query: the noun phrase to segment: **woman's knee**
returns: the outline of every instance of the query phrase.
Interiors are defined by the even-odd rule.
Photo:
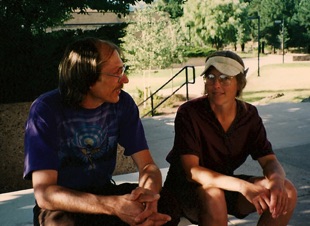
[[[217,188],[207,188],[199,187],[197,190],[200,198],[208,200],[208,199],[212,200],[213,199],[225,199],[225,195],[224,190]]]
[[[286,191],[288,195],[289,201],[289,206],[291,209],[292,211],[295,207],[297,202],[297,190],[292,182],[287,179],[285,181],[285,185]]]
[[[219,210],[220,209],[222,213],[224,209],[225,211],[226,209],[226,205],[225,194],[223,190],[218,188],[209,188],[205,189],[201,187],[198,190],[198,194],[201,201],[201,207],[205,209],[206,207],[208,210],[209,211],[213,211],[215,212]]]
[[[227,209],[225,197],[225,194],[223,190],[218,188],[210,188],[206,189],[200,188],[198,192],[200,199],[200,204],[199,221],[202,222],[215,222],[220,223],[217,225],[220,225],[227,224]]]

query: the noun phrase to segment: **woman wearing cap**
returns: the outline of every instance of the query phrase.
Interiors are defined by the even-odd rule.
[[[233,215],[238,218],[243,218],[255,211],[261,216],[257,225],[287,225],[293,213],[297,198],[297,193],[293,184],[285,178],[285,173],[281,165],[278,161],[266,136],[266,131],[256,108],[252,105],[237,99],[241,94],[246,84],[246,72],[243,61],[237,54],[229,51],[219,51],[206,58],[205,69],[202,74],[205,79],[205,85],[206,95],[187,102],[179,108],[175,120],[175,135],[174,146],[166,158],[170,165],[164,188],[174,195],[179,203],[180,213],[192,222],[201,225],[212,225],[219,226],[228,224],[227,214]],[[258,161],[263,170],[263,175],[259,176],[241,175],[235,175],[234,171],[242,165],[250,154],[253,159]]]

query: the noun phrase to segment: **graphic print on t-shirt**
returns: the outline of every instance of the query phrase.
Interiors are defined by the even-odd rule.
[[[108,138],[107,134],[108,128],[103,129],[99,127],[94,125],[95,126],[80,128],[79,130],[75,131],[75,135],[73,141],[73,145],[77,150],[78,148],[78,153],[76,153],[79,159],[86,163],[87,161],[89,164],[89,169],[94,169],[96,166],[93,161],[93,160],[101,157],[106,153],[108,152]]]
[[[73,170],[86,173],[89,176],[90,171],[99,170],[102,174],[108,175],[113,172],[116,159],[117,137],[117,130],[111,130],[109,125],[103,123],[100,120],[83,123],[79,120],[73,120],[67,122],[63,128],[66,135],[64,137],[61,141],[60,150],[58,154],[60,161],[60,167],[63,173],[70,172]]]

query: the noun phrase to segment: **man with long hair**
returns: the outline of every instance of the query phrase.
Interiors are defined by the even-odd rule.
[[[162,225],[170,220],[170,216],[158,212],[158,202],[162,185],[162,179],[160,171],[152,159],[147,143],[137,107],[130,95],[122,90],[124,84],[129,81],[125,71],[126,67],[121,58],[121,51],[118,46],[110,42],[94,38],[87,38],[73,42],[67,47],[59,67],[59,88],[46,93],[35,100],[31,107],[25,130],[25,160],[24,179],[32,179],[36,204],[34,208],[34,225],[118,225]],[[112,178],[116,163],[117,147],[118,143],[125,148],[124,154],[132,157],[139,171],[139,184],[131,184],[127,183],[116,185]]]

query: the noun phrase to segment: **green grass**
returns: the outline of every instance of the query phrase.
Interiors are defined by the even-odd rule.
[[[268,104],[269,103],[290,102],[296,102],[294,103],[300,102],[310,97],[310,89],[298,89],[296,90],[279,90],[271,91],[249,92],[244,92],[242,96],[242,99],[247,102],[252,103]]]
[[[301,102],[304,98],[309,98],[310,94],[310,66],[309,62],[302,62],[298,63],[292,63],[280,64],[266,65],[261,68],[260,78],[253,74],[249,76],[247,85],[243,92],[243,99],[248,102],[256,103],[260,103],[289,102]]]
[[[154,93],[157,89],[161,87],[170,79],[177,73],[182,69],[180,68],[170,68],[172,69],[151,70],[153,71],[145,72],[143,76],[143,74],[131,74],[127,77],[129,77],[129,83],[124,85],[124,90],[128,92],[133,96],[137,96],[139,91],[148,91]],[[178,87],[186,81],[185,72],[183,71],[175,78],[168,84],[163,88],[166,89],[172,89],[172,90]],[[189,81],[192,81],[192,77],[188,77]],[[196,74],[197,72],[197,67],[196,69]]]

